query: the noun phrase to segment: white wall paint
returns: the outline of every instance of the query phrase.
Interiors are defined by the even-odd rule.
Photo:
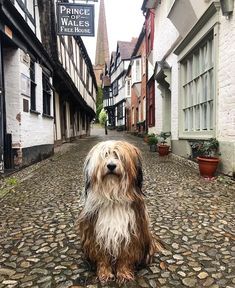
[[[165,60],[171,69],[171,83],[170,87],[171,91],[171,126],[172,138],[173,140],[178,139],[178,67],[177,56],[172,52],[174,48],[175,44],[178,40],[179,34],[175,27],[167,17],[168,12],[169,8],[167,1],[162,1],[155,11],[155,30],[153,58],[155,63],[159,61]],[[152,132],[156,133],[160,133],[163,129],[164,123],[164,117],[162,109],[163,108],[162,93],[157,82],[155,82],[155,116],[156,124],[155,129],[152,129]]]
[[[7,116],[6,121],[7,129],[7,133],[12,134],[12,140],[13,148],[20,148],[22,144],[21,143],[21,128],[20,121],[22,109],[22,104],[19,97],[20,93],[20,49],[15,49],[9,48],[4,50],[3,54],[4,60],[5,91],[6,111]]]
[[[222,15],[220,19],[219,44],[219,52],[218,75],[219,94],[218,99],[218,118],[217,122],[218,124],[218,128],[217,132],[219,140],[235,141],[235,55],[235,15],[228,20]]]

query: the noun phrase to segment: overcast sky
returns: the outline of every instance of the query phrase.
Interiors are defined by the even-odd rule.
[[[130,41],[132,37],[138,37],[141,31],[144,22],[144,18],[141,9],[142,4],[144,0],[105,0],[105,7],[107,26],[109,42],[109,47],[110,53],[116,50],[116,45],[118,40],[125,41]],[[95,57],[96,41],[96,37],[82,37],[92,62],[94,64]],[[99,3],[95,3],[95,18],[96,24],[95,28],[97,31],[98,23],[99,7]],[[91,4],[93,2],[88,2]]]

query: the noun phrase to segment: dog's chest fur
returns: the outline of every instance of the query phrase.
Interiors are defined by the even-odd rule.
[[[96,240],[102,249],[105,249],[111,256],[117,257],[120,250],[122,244],[127,247],[130,242],[131,238],[131,234],[136,234],[136,220],[135,213],[131,207],[129,203],[113,203],[107,206],[103,206],[99,209],[96,222],[95,229]]]

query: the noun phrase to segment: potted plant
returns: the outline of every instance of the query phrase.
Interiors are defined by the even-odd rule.
[[[155,134],[150,134],[152,135],[148,137],[148,144],[150,148],[151,153],[152,152],[156,152],[157,142],[158,144],[158,139]]]
[[[195,152],[198,156],[197,158],[199,166],[200,175],[205,178],[212,179],[215,175],[218,166],[219,160],[218,154],[219,144],[218,140],[215,138],[210,138],[209,140],[205,140],[205,141],[201,140],[193,143],[192,145],[192,149],[194,149],[194,154]]]
[[[168,142],[165,140],[171,136],[171,132],[161,132],[159,136],[161,140],[160,141],[160,145],[159,143],[158,148],[159,156],[165,156],[169,154],[169,150],[170,146],[166,144]]]
[[[157,136],[153,133],[150,134],[146,133],[144,137],[144,140],[147,144],[149,139],[150,137],[154,137]]]

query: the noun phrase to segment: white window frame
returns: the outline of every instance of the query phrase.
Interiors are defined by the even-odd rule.
[[[139,58],[135,60],[135,76],[136,82],[140,82],[141,80],[141,58]],[[138,66],[137,64],[138,62]]]
[[[141,82],[141,63],[142,65],[141,57],[134,59],[133,61],[132,70],[132,78],[131,76],[132,80],[132,84],[139,82]],[[139,63],[137,66],[137,62]]]
[[[218,49],[219,45],[218,40],[219,42],[218,36],[219,32],[218,25],[218,16],[216,13],[204,26],[192,39],[184,48],[179,55],[179,139],[204,139],[212,137],[215,137],[216,131],[216,122],[217,106],[216,102],[217,90],[218,89],[217,85]],[[194,129],[185,130],[186,127],[185,122],[185,113],[183,113],[186,106],[184,100],[185,91],[184,90],[187,84],[183,83],[185,76],[185,68],[183,64],[185,59],[189,58],[190,54],[193,55],[193,51],[199,47],[202,42],[212,32],[214,42],[213,49],[214,58],[213,69],[214,74],[213,87],[213,113],[210,118],[213,118],[210,129],[204,129],[201,123],[199,128],[197,126],[196,119],[192,117],[196,113],[192,114],[191,112],[191,121],[195,123],[193,125]],[[193,107],[194,102],[190,105]],[[188,90],[190,86],[188,85]],[[190,82],[187,83],[190,84]]]

